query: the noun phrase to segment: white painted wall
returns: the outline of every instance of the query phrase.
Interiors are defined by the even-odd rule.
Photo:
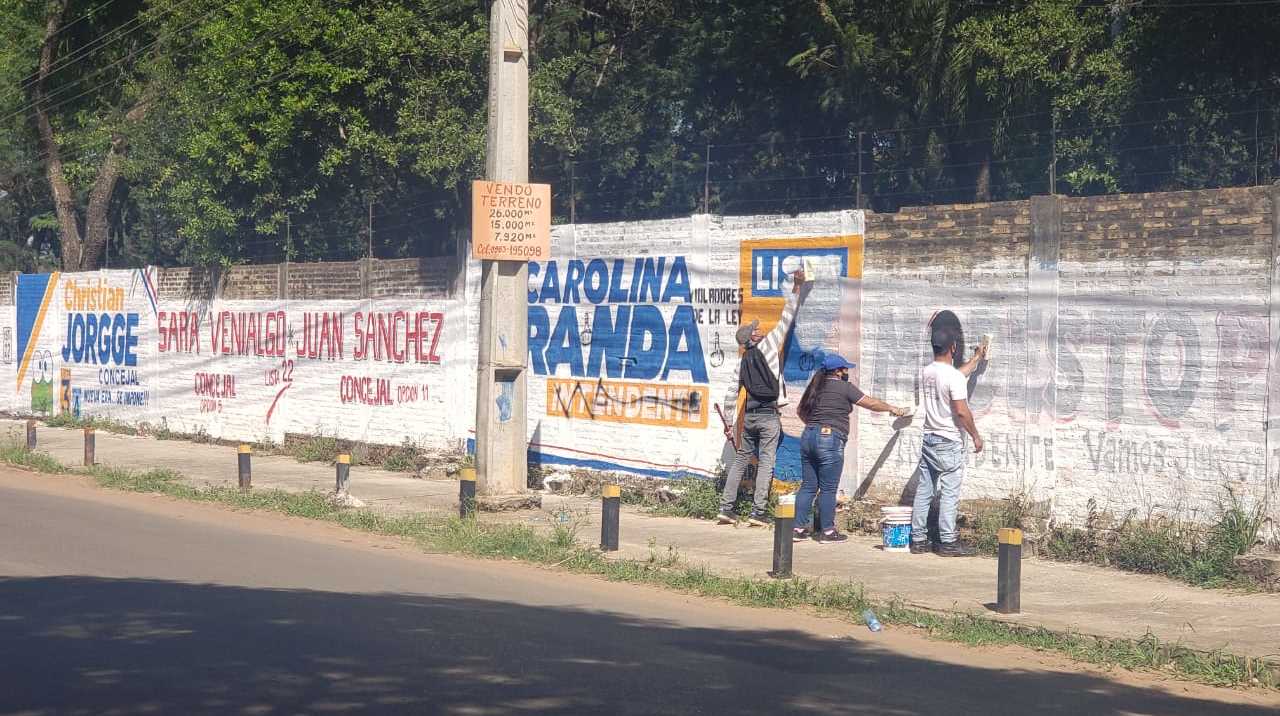
[[[965,497],[1002,497],[1021,491],[1050,502],[1057,518],[1081,521],[1091,510],[1210,517],[1228,488],[1251,501],[1275,492],[1266,436],[1270,270],[1265,261],[1223,255],[1176,261],[1072,260],[1042,265],[1035,279],[1056,287],[1052,300],[1032,285],[1026,251],[967,254],[960,269],[946,250],[914,252],[905,262],[900,244],[867,239],[866,218],[858,211],[789,217],[694,217],[679,220],[555,227],[551,260],[531,267],[528,304],[532,324],[528,424],[531,457],[548,467],[601,469],[656,476],[712,476],[729,455],[716,409],[736,379],[735,331],[743,320],[775,321],[787,287],[778,282],[778,266],[790,272],[804,256],[828,268],[805,296],[787,360],[787,401],[779,478],[798,479],[798,423],[793,409],[823,352],[838,352],[859,363],[855,379],[865,391],[896,404],[917,404],[918,372],[928,359],[926,323],[936,310],[957,311],[971,348],[985,332],[994,335],[994,359],[974,381],[971,401],[988,449],[969,460]],[[69,371],[71,410],[233,440],[282,439],[286,433],[317,433],[378,443],[454,448],[473,438],[479,266],[471,261],[450,297],[355,300],[156,300],[153,269],[20,277],[15,305],[0,311],[0,361],[15,379],[2,405],[21,414],[58,411],[60,372]],[[911,480],[922,436],[916,422],[856,411],[842,488],[894,499]],[[68,341],[68,326],[106,313],[110,339],[86,354]],[[262,344],[237,342],[229,322],[258,319]],[[390,336],[392,354],[358,337],[381,319]],[[657,296],[635,289],[651,273]]]

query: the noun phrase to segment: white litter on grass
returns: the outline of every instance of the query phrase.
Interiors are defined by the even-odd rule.
[[[347,508],[361,508],[366,506],[365,502],[351,495],[347,492],[335,492],[328,495],[327,501],[333,506]]]

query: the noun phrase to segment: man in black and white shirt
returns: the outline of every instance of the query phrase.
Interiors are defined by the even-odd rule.
[[[737,371],[737,376],[723,402],[726,438],[733,443],[739,395],[745,391],[745,401],[742,407],[742,431],[722,494],[718,522],[723,525],[736,523],[733,510],[740,484],[754,454],[758,460],[753,506],[748,522],[752,526],[766,526],[769,493],[776,456],[782,433],[779,400],[782,383],[782,348],[800,306],[805,275],[803,269],[795,271],[791,288],[778,321],[768,334],[761,334],[758,320],[742,326],[736,332],[737,342],[744,352]]]

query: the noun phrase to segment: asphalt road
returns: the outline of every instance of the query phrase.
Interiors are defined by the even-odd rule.
[[[853,624],[772,610],[755,610],[506,563],[423,555],[402,544],[301,521],[97,490],[67,478],[41,478],[0,469],[0,713],[138,714],[450,713],[475,715],[545,713],[606,714],[1077,714],[1277,714],[1272,693],[1230,691],[1160,681],[1157,677],[1100,673],[1053,657],[1016,649],[976,649],[931,641],[893,627],[877,635]]]

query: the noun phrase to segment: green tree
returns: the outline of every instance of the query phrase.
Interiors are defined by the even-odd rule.
[[[365,254],[368,208],[373,204],[379,255],[415,255],[447,248],[453,222],[458,221],[469,180],[479,175],[482,165],[487,41],[484,19],[472,2],[430,7],[392,2],[330,2],[326,0],[235,0],[213,21],[200,23],[182,42],[157,60],[152,70],[170,89],[156,105],[149,151],[137,156],[138,202],[173,217],[189,261],[231,261],[265,257],[305,259],[356,257]],[[225,3],[199,0],[184,9],[185,17],[207,12]]]
[[[98,267],[110,235],[110,215],[125,163],[132,129],[143,120],[150,105],[146,78],[136,71],[136,60],[150,51],[154,41],[139,21],[144,10],[141,3],[128,0],[74,3],[69,0],[18,0],[0,9],[0,20],[7,28],[6,71],[0,76],[1,122],[11,148],[23,148],[33,130],[57,228],[58,246],[62,267],[68,271]],[[15,174],[23,171],[21,158],[12,166]],[[108,43],[95,39],[109,36],[116,38]],[[41,225],[37,217],[32,229]]]
[[[1005,146],[1029,153],[1044,145],[1045,116],[1058,128],[1056,146],[1048,147],[1058,158],[1057,174],[1069,189],[1078,192],[1117,191],[1120,186],[1119,169],[1113,149],[1117,128],[1131,105],[1135,79],[1131,64],[1133,37],[1130,31],[1112,32],[1112,9],[1068,0],[1035,0],[964,21],[954,31],[988,106],[1002,119],[996,127],[1007,132]],[[1009,168],[1010,179],[1041,174],[1047,162]]]

